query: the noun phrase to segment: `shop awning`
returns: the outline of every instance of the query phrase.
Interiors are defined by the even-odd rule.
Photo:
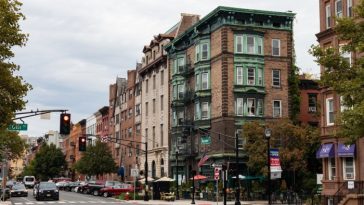
[[[316,153],[316,158],[330,158],[335,156],[334,148],[333,144],[329,143],[331,144],[322,144],[320,148],[319,147],[319,151],[318,149]]]
[[[338,156],[341,157],[354,157],[355,153],[355,144],[350,145],[340,144],[339,143],[338,152]]]

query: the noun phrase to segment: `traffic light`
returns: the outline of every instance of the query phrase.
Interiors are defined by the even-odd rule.
[[[80,137],[79,138],[79,151],[86,151],[86,137],[84,136]]]
[[[66,135],[70,134],[71,124],[70,126],[71,118],[71,114],[63,113],[60,116],[60,134]]]

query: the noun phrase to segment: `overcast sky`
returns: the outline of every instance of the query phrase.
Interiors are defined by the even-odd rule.
[[[90,116],[104,105],[108,105],[108,86],[115,82],[116,77],[126,77],[126,70],[135,68],[136,62],[140,62],[144,45],[149,44],[154,35],[165,32],[179,21],[181,13],[198,14],[202,18],[218,6],[226,6],[253,9],[276,11],[291,11],[297,14],[294,23],[294,39],[297,65],[305,72],[318,74],[319,70],[313,59],[307,52],[312,44],[316,44],[315,34],[319,32],[319,0],[307,0],[303,3],[296,0],[184,0],[77,0],[70,1],[62,0],[23,0],[22,12],[26,16],[26,20],[21,23],[21,28],[25,33],[29,33],[29,40],[26,47],[14,49],[16,56],[14,61],[21,66],[21,70],[18,74],[23,76],[26,81],[33,85],[33,89],[26,98],[28,102],[26,110],[63,109],[68,109],[72,116],[72,121],[76,123]],[[59,113],[53,113],[50,120],[41,120],[37,117],[28,118],[24,120],[28,125],[28,131],[20,133],[32,136],[41,136],[50,130],[59,130]]]

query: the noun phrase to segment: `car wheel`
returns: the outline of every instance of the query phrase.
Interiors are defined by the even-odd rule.
[[[82,192],[83,194],[87,194],[87,190],[85,188]]]
[[[94,196],[98,196],[99,195],[99,191],[98,190],[94,190],[93,193]]]
[[[108,197],[109,196],[108,192],[104,192],[103,195],[104,197]]]

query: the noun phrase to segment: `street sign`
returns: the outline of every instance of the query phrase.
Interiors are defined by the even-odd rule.
[[[131,176],[134,177],[138,177],[139,175],[139,170],[137,169],[131,169]]]
[[[201,136],[201,144],[203,144],[207,145],[211,144],[211,139],[210,135],[204,135],[206,136]]]
[[[27,124],[11,124],[8,126],[8,130],[15,131],[26,131],[27,129]]]

